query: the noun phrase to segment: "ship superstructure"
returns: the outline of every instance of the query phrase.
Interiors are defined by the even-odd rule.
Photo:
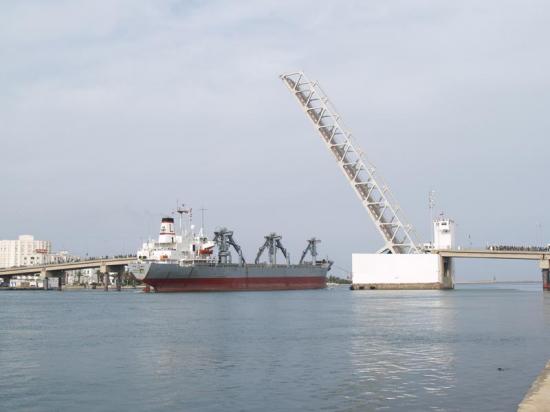
[[[197,261],[212,262],[213,260],[212,254],[215,243],[204,236],[202,229],[198,233],[194,233],[192,225],[181,231],[179,235],[176,234],[174,222],[174,218],[170,217],[163,217],[161,221],[158,241],[152,240],[145,242],[137,253],[138,260],[143,260],[167,262],[173,261],[182,262],[193,262]]]

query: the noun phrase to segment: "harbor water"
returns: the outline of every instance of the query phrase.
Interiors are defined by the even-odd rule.
[[[444,411],[514,411],[535,378],[550,358],[550,293],[542,293],[540,284],[496,284],[488,285],[458,285],[455,291],[349,291],[345,286],[311,291],[168,294],[148,294],[137,291],[110,292],[94,291],[34,292],[5,291],[0,293],[0,409],[8,411],[261,411],[367,411],[371,410]]]

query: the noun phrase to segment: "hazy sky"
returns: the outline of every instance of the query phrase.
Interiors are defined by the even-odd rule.
[[[550,243],[548,171],[550,150],[550,2],[525,0],[449,1],[434,0],[312,1],[31,1],[0,1],[0,145],[1,155],[0,239],[27,233],[53,241],[55,248],[96,255],[135,251],[143,239],[156,234],[160,216],[173,210],[177,199],[193,206],[200,223],[199,207],[205,206],[207,230],[223,225],[233,228],[247,258],[252,260],[267,231],[279,231],[294,260],[298,258],[308,236],[322,237],[321,251],[337,262],[336,275],[351,267],[351,252],[375,252],[383,243],[344,176],[278,75],[286,71],[304,70],[312,79],[318,79],[367,155],[387,181],[422,241],[429,237],[428,191],[436,190],[437,208],[457,220],[459,242],[463,245]],[[540,278],[536,264],[476,263],[459,265],[458,280],[478,277]]]

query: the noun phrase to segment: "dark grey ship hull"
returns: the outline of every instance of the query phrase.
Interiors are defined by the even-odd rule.
[[[326,287],[326,275],[329,269],[329,263],[290,265],[249,264],[251,265],[194,263],[190,265],[181,264],[174,262],[139,261],[129,266],[129,270],[139,279],[159,292],[208,291],[263,290],[321,289]]]

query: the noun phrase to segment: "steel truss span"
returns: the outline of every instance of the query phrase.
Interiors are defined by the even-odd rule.
[[[406,223],[401,211],[391,194],[388,187],[376,173],[375,167],[364,158],[363,153],[353,141],[351,133],[345,130],[338,114],[317,82],[309,80],[303,72],[286,73],[280,76],[283,81],[296,98],[320,135],[363,204],[384,240],[385,244],[383,251],[396,254],[420,253],[421,251],[414,239],[414,234],[412,226]]]

